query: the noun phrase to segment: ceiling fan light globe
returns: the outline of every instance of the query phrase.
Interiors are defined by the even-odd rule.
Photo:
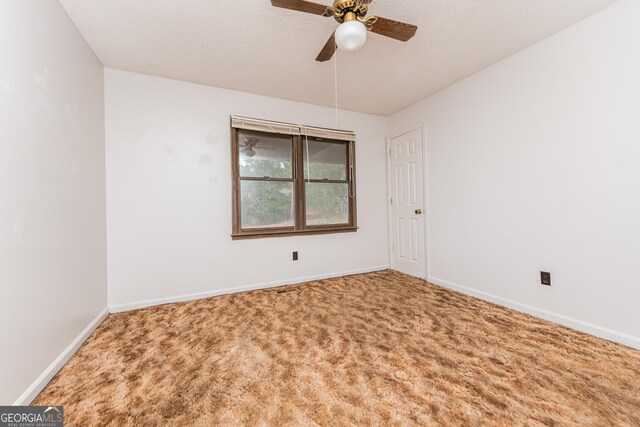
[[[336,31],[335,36],[336,44],[340,50],[350,51],[358,49],[362,47],[366,41],[367,35],[367,30],[365,26],[362,22],[353,19],[352,21],[348,21],[341,24]]]

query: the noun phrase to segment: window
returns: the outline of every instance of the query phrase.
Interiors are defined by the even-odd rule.
[[[355,135],[351,132],[338,131],[242,118],[233,116],[232,122],[233,220],[233,239],[357,231],[356,214],[354,148]]]

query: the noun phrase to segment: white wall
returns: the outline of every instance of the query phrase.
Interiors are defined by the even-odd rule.
[[[0,6],[0,325],[0,404],[28,403],[42,383],[36,381],[42,374],[45,382],[61,365],[53,363],[105,308],[107,303],[103,75],[102,66],[57,1],[25,0],[1,0]]]
[[[640,116],[640,1],[624,0],[588,19],[466,79],[390,117],[388,130],[391,136],[424,124],[427,132],[428,184],[429,273],[431,280],[463,290],[638,347],[640,341]],[[539,270],[551,271],[553,286],[549,288],[539,285]]]
[[[234,114],[273,120],[336,128],[333,109],[109,69],[105,69],[109,306],[115,310],[174,300],[178,297],[195,294],[206,295],[243,287],[293,281],[345,272],[380,269],[388,267],[387,236],[385,154],[386,118],[340,111],[339,125],[357,132],[357,172],[358,232],[354,233],[231,241],[231,176],[229,115]],[[291,258],[294,250],[300,251],[300,260],[294,263]]]

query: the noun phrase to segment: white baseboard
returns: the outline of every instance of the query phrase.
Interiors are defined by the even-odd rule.
[[[640,350],[640,338],[569,317],[551,312],[477,290],[433,277],[429,277],[428,281],[434,284],[499,305],[503,306],[571,328],[589,334],[615,342]]]
[[[280,286],[298,284],[306,282],[326,279],[339,277],[356,274],[360,274],[389,269],[387,265],[326,274],[264,283],[219,290],[215,290],[169,297],[147,300],[130,303],[110,305],[108,310],[113,313],[129,311],[154,306],[172,303],[182,302],[235,293],[271,288]]]
[[[17,400],[12,404],[15,406],[29,405],[73,355],[84,342],[108,315],[110,311],[105,307],[102,311],[69,345]]]

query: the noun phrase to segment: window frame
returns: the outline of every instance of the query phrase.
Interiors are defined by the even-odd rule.
[[[345,144],[346,152],[346,180],[304,179],[304,147],[305,135],[295,134],[290,135],[292,142],[292,180],[287,178],[240,177],[240,145],[238,139],[238,132],[242,129],[231,126],[232,198],[232,232],[231,236],[233,240],[323,234],[353,232],[357,231],[357,205],[356,180],[355,141],[344,141],[327,138],[321,138],[333,143]],[[248,181],[271,182],[293,182],[294,227],[287,227],[241,228],[241,194],[240,187],[243,180]],[[314,183],[332,183],[347,184],[350,191],[348,198],[349,202],[348,223],[344,224],[314,225],[306,225],[306,200],[305,187],[307,182]],[[260,130],[257,132],[278,134],[279,133]],[[321,139],[314,137],[315,140]]]

